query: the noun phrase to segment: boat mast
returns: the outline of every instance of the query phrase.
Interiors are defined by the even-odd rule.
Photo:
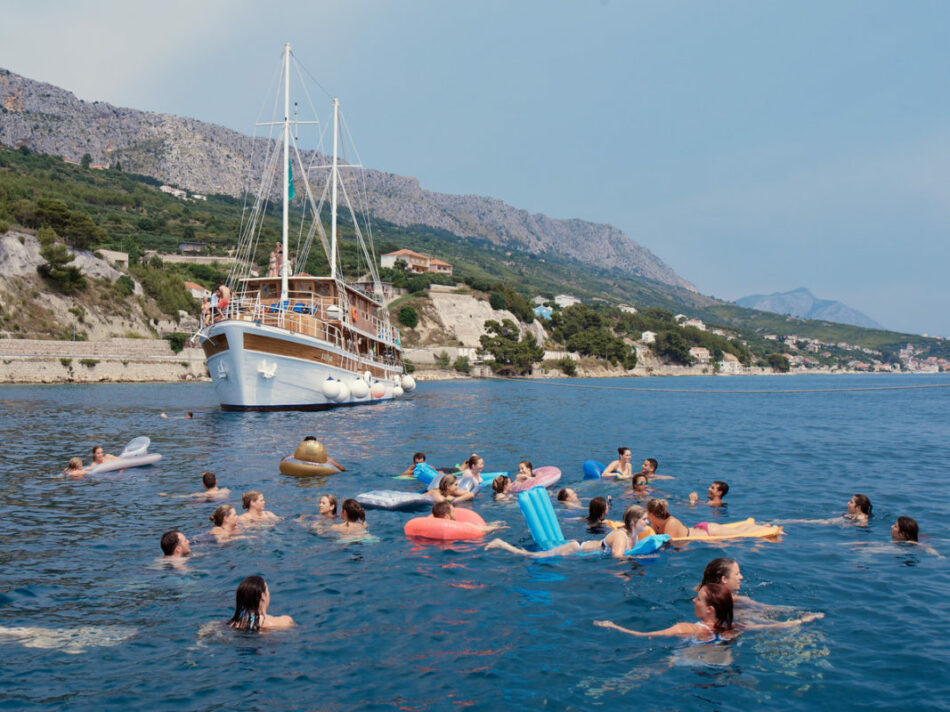
[[[285,303],[288,298],[288,254],[289,246],[288,242],[289,222],[289,173],[290,169],[289,136],[290,120],[289,109],[290,105],[289,92],[289,70],[291,46],[289,42],[284,45],[284,110],[283,133],[283,157],[282,244],[283,256],[280,267],[281,287],[281,303]]]
[[[333,139],[333,159],[331,175],[332,185],[331,212],[331,238],[330,273],[331,279],[336,279],[337,255],[337,205],[338,161],[338,124],[339,102],[338,98],[333,98],[334,114]]]

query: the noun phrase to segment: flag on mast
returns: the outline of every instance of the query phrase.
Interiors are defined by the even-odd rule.
[[[295,192],[294,185],[292,167],[292,159],[288,158],[288,201],[293,200],[295,196]]]

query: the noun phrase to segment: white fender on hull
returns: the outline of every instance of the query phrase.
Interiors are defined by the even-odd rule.
[[[409,375],[404,375],[402,378],[402,387],[407,393],[412,391],[416,387],[416,383],[413,377]]]
[[[350,386],[350,391],[355,399],[361,399],[367,397],[369,394],[369,387],[364,379],[354,379]]]
[[[337,402],[345,402],[349,401],[351,394],[349,388],[345,382],[340,381],[340,391],[336,399]]]
[[[339,397],[342,384],[338,381],[328,377],[323,383],[321,387],[321,391],[328,400],[334,401],[338,399]]]
[[[370,393],[373,398],[379,399],[385,397],[386,390],[383,384],[377,381],[370,389]]]
[[[402,388],[398,385],[397,385],[393,387],[393,391],[392,392],[394,397],[398,397],[403,395],[404,392]]]

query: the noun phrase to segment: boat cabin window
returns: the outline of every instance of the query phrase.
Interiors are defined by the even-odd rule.
[[[261,297],[266,299],[267,298],[274,298],[278,296],[277,285],[274,283],[265,283],[261,285]]]

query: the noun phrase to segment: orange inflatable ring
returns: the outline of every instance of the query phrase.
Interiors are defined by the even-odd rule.
[[[404,530],[407,537],[412,537],[443,541],[471,540],[483,538],[485,531],[481,528],[486,525],[481,516],[471,510],[459,508],[455,508],[455,520],[436,518],[432,516],[414,518],[405,523]]]

